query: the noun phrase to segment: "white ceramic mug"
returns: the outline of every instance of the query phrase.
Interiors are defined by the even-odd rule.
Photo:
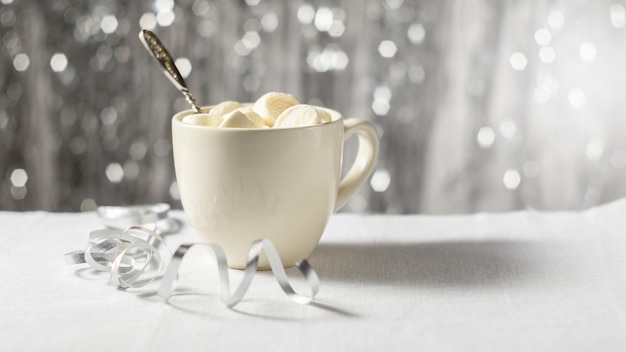
[[[269,238],[278,251],[284,266],[288,267],[309,256],[317,244],[331,214],[342,206],[363,184],[374,169],[379,149],[379,138],[375,128],[371,123],[358,119],[343,119],[339,112],[320,107],[331,114],[332,121],[321,125],[291,128],[265,129],[216,128],[183,123],[181,118],[194,112],[189,110],[178,113],[172,118],[172,136],[175,171],[183,208],[191,225],[203,241],[217,243],[224,248],[230,268],[242,268],[246,267],[248,250],[254,239]],[[341,174],[344,141],[354,133],[359,137],[359,148],[354,163],[344,178],[340,180]],[[261,255],[258,268],[268,268],[267,258]]]

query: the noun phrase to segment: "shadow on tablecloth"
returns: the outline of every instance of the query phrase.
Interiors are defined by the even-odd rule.
[[[321,243],[310,257],[310,261],[317,271],[322,281],[338,281],[367,284],[412,285],[424,287],[455,287],[504,285],[509,286],[519,283],[552,281],[557,271],[562,274],[561,266],[564,247],[554,242],[487,240],[489,241],[451,241],[415,243]]]

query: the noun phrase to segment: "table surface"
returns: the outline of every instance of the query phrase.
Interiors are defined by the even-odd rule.
[[[445,351],[626,351],[626,199],[582,212],[523,212],[441,216],[410,215],[406,216],[334,214],[310,261],[321,279],[321,288],[313,305],[296,304],[285,296],[269,271],[257,274],[243,302],[231,309],[218,302],[213,270],[203,250],[197,251],[181,273],[180,285],[188,288],[185,294],[174,295],[167,304],[155,294],[155,286],[122,290],[108,284],[106,275],[98,275],[83,266],[66,266],[64,253],[85,248],[90,231],[103,227],[95,213],[0,212],[0,351],[32,350],[139,351],[199,350],[310,351],[414,350]],[[179,233],[165,238],[170,245],[197,239],[188,225]],[[184,214],[175,210],[171,215],[184,221]],[[287,272],[298,281],[297,270]]]

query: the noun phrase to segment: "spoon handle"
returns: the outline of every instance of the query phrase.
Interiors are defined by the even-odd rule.
[[[139,37],[144,46],[156,60],[159,65],[173,84],[182,92],[188,102],[192,105],[194,110],[199,114],[201,111],[200,107],[193,96],[191,95],[183,78],[176,66],[172,57],[158,38],[153,32],[144,29],[139,33]]]

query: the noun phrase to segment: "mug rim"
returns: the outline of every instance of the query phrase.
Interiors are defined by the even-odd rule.
[[[182,118],[196,112],[192,109],[183,110],[174,114],[171,121],[185,128],[200,129],[217,131],[221,131],[229,133],[257,131],[260,132],[267,133],[291,130],[313,129],[325,126],[330,126],[341,123],[344,118],[340,112],[330,108],[313,105],[312,106],[318,109],[321,109],[327,112],[331,115],[331,121],[316,125],[288,127],[274,128],[226,128],[215,126],[196,125],[182,122]],[[201,112],[204,113],[216,105],[201,106]]]

